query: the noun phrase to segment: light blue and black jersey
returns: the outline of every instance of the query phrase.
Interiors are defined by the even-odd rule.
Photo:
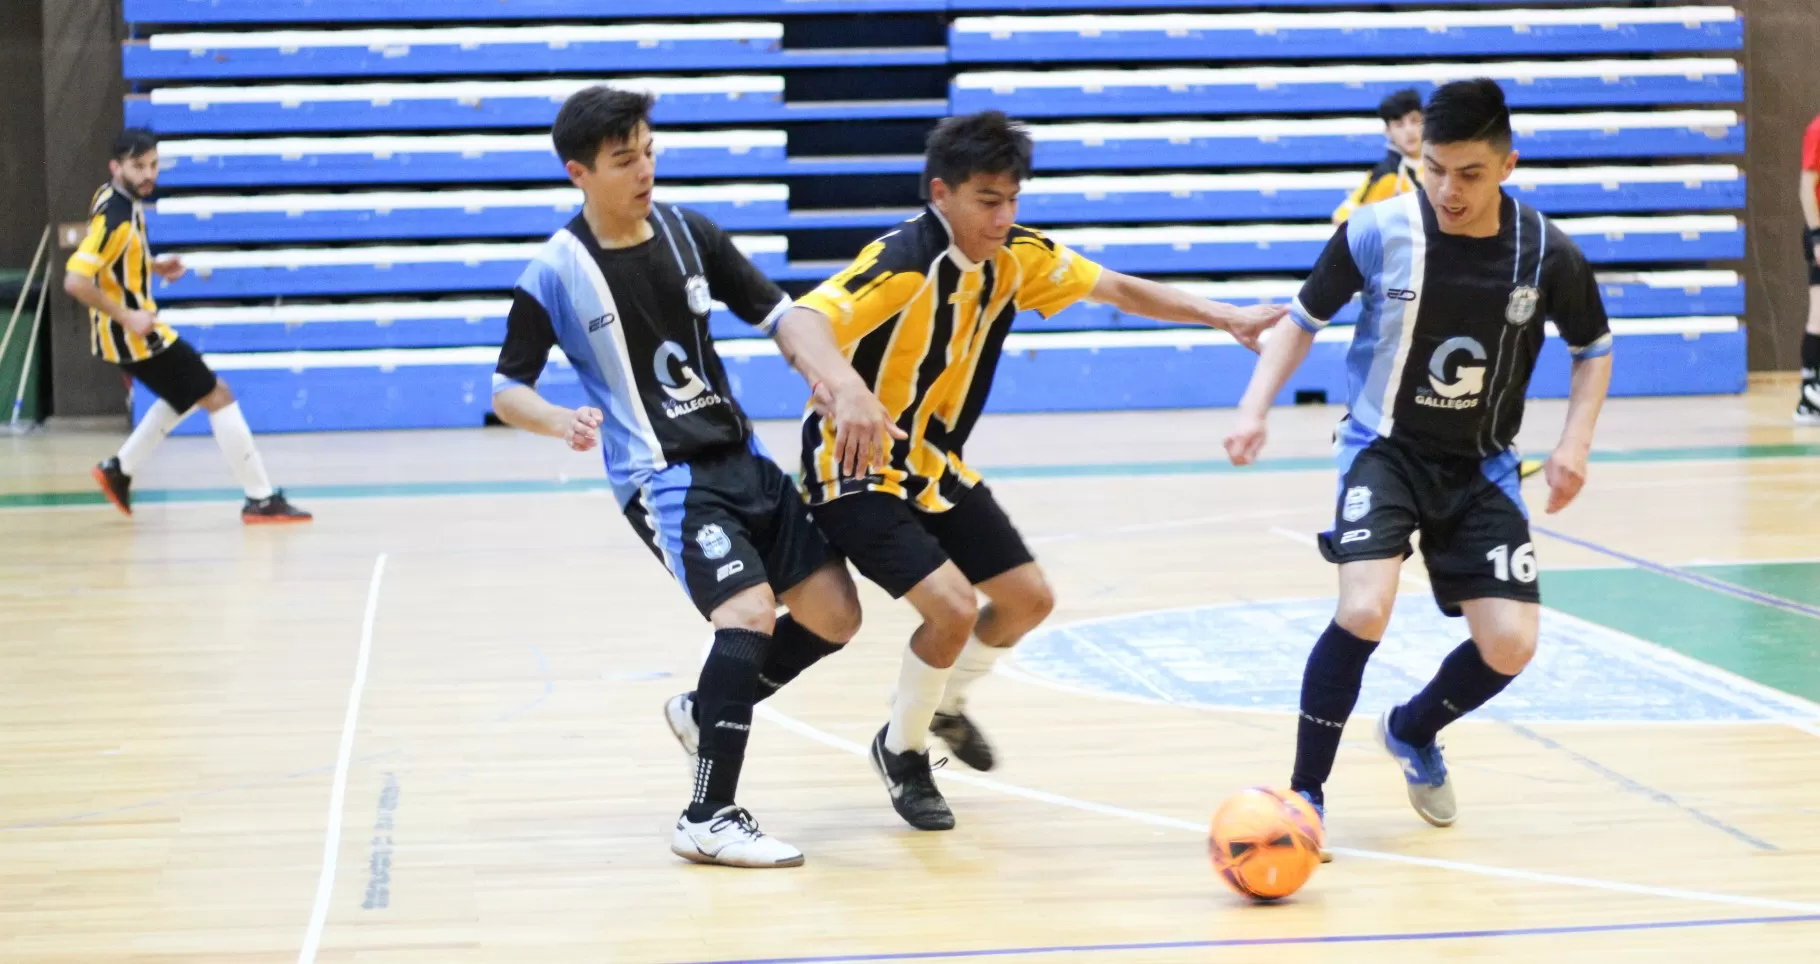
[[[1429,453],[1487,458],[1508,450],[1522,423],[1527,387],[1544,339],[1544,320],[1552,321],[1576,358],[1598,357],[1611,351],[1611,333],[1596,281],[1577,244],[1535,209],[1503,196],[1499,234],[1478,239],[1441,233],[1426,196],[1419,191],[1359,209],[1333,236],[1293,305],[1291,317],[1307,331],[1319,331],[1356,294],[1362,295],[1362,308],[1348,355],[1348,420],[1341,430],[1341,442],[1357,449],[1380,437],[1395,437]]]
[[[622,508],[659,472],[701,456],[754,445],[749,422],[735,400],[722,362],[715,350],[707,323],[714,300],[722,301],[737,316],[769,333],[792,301],[746,258],[718,226],[698,213],[657,205],[649,216],[655,237],[632,248],[602,250],[580,215],[551,238],[519,278],[494,381],[495,393],[514,384],[535,387],[553,347],[560,346],[594,406],[603,412],[602,447],[610,483]]]

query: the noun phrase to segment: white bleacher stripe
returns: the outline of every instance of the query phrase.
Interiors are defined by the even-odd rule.
[[[155,50],[297,49],[335,47],[356,47],[386,50],[426,45],[479,46],[494,44],[545,44],[560,46],[572,43],[626,42],[680,40],[744,40],[777,41],[783,38],[783,24],[763,22],[711,22],[696,24],[671,24],[560,25],[521,27],[483,27],[257,31],[166,33],[152,36],[148,45]]]
[[[1741,276],[1734,271],[1713,270],[1705,271],[1643,272],[1600,274],[1596,280],[1603,285],[1615,285],[1634,284],[1656,289],[1696,289],[1734,287],[1741,283]]]
[[[232,103],[286,103],[387,102],[434,99],[470,101],[511,98],[544,98],[559,103],[578,90],[603,83],[616,89],[649,91],[660,96],[682,94],[783,94],[784,82],[781,76],[749,75],[703,77],[639,77],[573,78],[526,81],[454,81],[450,82],[234,86],[159,87],[147,95],[153,105],[187,105],[192,107]]]
[[[484,346],[463,348],[385,349],[205,354],[206,363],[217,370],[294,370],[367,367],[384,369],[439,365],[493,365],[498,359],[498,348]],[[1188,348],[1238,345],[1229,334],[1197,327],[1131,331],[1014,333],[1007,336],[1003,349],[1008,353],[1066,350],[1096,350],[1130,348]],[[1687,317],[1651,319],[1616,319],[1610,323],[1615,337],[1663,334],[1691,335],[1736,332],[1742,325],[1736,317]],[[724,358],[770,357],[782,354],[773,340],[754,338],[716,342],[716,351]],[[1324,328],[1315,339],[1324,342],[1348,342],[1352,337],[1352,327]],[[558,348],[552,352],[552,362],[568,364]],[[1549,337],[1560,337],[1552,324],[1546,326]]]
[[[466,135],[319,137],[252,139],[193,139],[160,141],[160,157],[178,157],[199,161],[214,157],[240,156],[389,155],[412,153],[454,153],[480,155],[492,153],[545,153],[556,156],[548,133],[517,135]],[[659,156],[667,149],[726,148],[736,153],[754,148],[787,146],[787,134],[780,130],[682,131],[659,130],[654,133],[654,145]]]
[[[529,261],[541,249],[543,242],[522,243],[269,249],[246,251],[196,251],[178,252],[191,270],[210,270],[224,268],[293,268],[342,265],[398,265],[430,263],[476,263],[484,261]],[[735,244],[743,253],[788,253],[787,238],[774,235],[732,235]]]
[[[1564,77],[1727,76],[1740,72],[1737,61],[1720,57],[1650,60],[1582,60],[1426,63],[1390,65],[1343,65],[1304,67],[1089,69],[1050,71],[994,71],[961,73],[953,81],[958,88],[1005,92],[1020,89],[1155,86],[1245,86],[1326,83],[1356,84],[1378,82],[1442,82],[1485,76],[1505,80]]]
[[[1098,175],[1034,178],[1023,185],[1023,194],[1077,194],[1162,193],[1208,191],[1273,191],[1331,189],[1347,191],[1358,186],[1361,176],[1357,171],[1319,173],[1195,174],[1144,175]],[[1733,165],[1678,165],[1670,166],[1598,167],[1549,167],[1519,166],[1508,183],[1516,187],[1550,184],[1693,183],[1737,181],[1743,174]]]
[[[1190,121],[1176,120],[1045,124],[1030,125],[1034,141],[1081,141],[1099,143],[1125,140],[1171,139],[1184,142],[1199,138],[1241,138],[1367,135],[1383,133],[1383,122],[1371,116],[1317,119],[1271,119],[1220,121]],[[1512,125],[1519,135],[1568,130],[1620,130],[1663,129],[1722,130],[1737,126],[1742,119],[1735,111],[1701,110],[1697,111],[1645,111],[1544,114],[1512,114]]]
[[[1051,237],[1069,246],[1086,247],[1114,245],[1279,242],[1326,240],[1335,231],[1330,224],[1272,224],[1266,225],[1218,226],[1179,225],[1142,227],[1060,228],[1045,232]],[[1730,216],[1690,215],[1662,217],[1606,217],[1551,219],[1552,223],[1571,235],[1610,234],[1664,234],[1669,233],[1735,231],[1739,226],[1738,218]]]
[[[1430,28],[1590,24],[1599,26],[1668,23],[1700,24],[1736,22],[1737,10],[1721,6],[1685,6],[1681,7],[1463,10],[1434,10],[1387,12],[1200,14],[1185,13],[1128,15],[1102,14],[1058,16],[1002,16],[957,18],[953,26],[958,32],[1010,35],[1021,33],[1083,33],[1121,31],[1191,31],[1250,30],[1280,32],[1317,29],[1359,31],[1393,28]]]
[[[239,212],[376,211],[419,209],[470,209],[542,207],[565,210],[578,209],[584,198],[580,190],[573,187],[509,191],[438,191],[232,196],[197,196],[164,198],[154,204],[159,214],[209,214]],[[703,186],[671,186],[659,184],[654,191],[656,201],[669,204],[789,202],[788,186],[780,184],[719,184]]]

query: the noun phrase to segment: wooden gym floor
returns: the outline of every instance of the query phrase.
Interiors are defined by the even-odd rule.
[[[1485,959],[1816,960],[1820,951],[1820,432],[1786,422],[1793,389],[1781,382],[1745,397],[1614,401],[1602,425],[1599,462],[1579,504],[1536,525],[1547,603],[1542,657],[1500,701],[1445,734],[1463,811],[1454,829],[1430,829],[1407,808],[1397,769],[1370,744],[1372,717],[1416,688],[1465,629],[1438,616],[1412,563],[1399,616],[1373,666],[1328,792],[1336,859],[1289,902],[1253,908],[1225,890],[1206,864],[1203,823],[1220,798],[1242,786],[1287,781],[1301,660],[1330,613],[1333,575],[1307,542],[1327,521],[1335,483],[1324,452],[1335,409],[1280,411],[1265,466],[1234,472],[1219,457],[1229,411],[986,418],[971,450],[1056,583],[1060,608],[973,701],[1004,762],[988,776],[952,764],[938,775],[961,822],[952,834],[920,835],[901,824],[859,751],[881,722],[911,613],[867,585],[860,639],[762,708],[741,797],[769,830],[807,851],[805,868],[765,872],[689,866],[667,853],[668,832],[690,784],[659,707],[690,683],[707,631],[616,512],[596,459],[505,430],[264,437],[270,471],[319,521],[293,529],[243,529],[227,472],[208,438],[173,438],[143,473],[133,520],[99,503],[85,472],[120,436],[75,430],[0,442],[0,960],[27,962],[467,962],[952,961],[1109,962]],[[1563,405],[1534,404],[1523,438],[1539,453],[1554,439]],[[794,426],[762,427],[789,465]]]

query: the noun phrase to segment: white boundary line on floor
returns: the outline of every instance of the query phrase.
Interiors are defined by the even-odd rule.
[[[389,555],[382,552],[376,557],[367,596],[358,651],[332,783],[322,866],[310,921],[298,957],[299,964],[314,964],[326,922],[336,873],[341,839],[346,790],[359,712],[368,675],[380,591]]]

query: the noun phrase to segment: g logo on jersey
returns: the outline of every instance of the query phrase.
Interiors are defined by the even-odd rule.
[[[1448,374],[1448,368],[1457,354],[1464,352],[1474,361],[1482,363],[1487,360],[1487,351],[1480,342],[1468,336],[1457,336],[1442,343],[1431,358],[1429,369],[1431,384],[1435,392],[1444,398],[1455,399],[1479,394],[1483,390],[1485,370],[1482,364],[1458,363],[1451,378]]]
[[[1534,317],[1539,298],[1538,288],[1529,286],[1518,286],[1512,292],[1506,309],[1506,321],[1513,326],[1523,325]]]
[[[706,384],[688,364],[688,357],[681,345],[667,341],[658,346],[654,361],[656,379],[667,394],[676,401],[689,401],[699,396],[708,389]],[[674,361],[676,372],[671,370]]]

